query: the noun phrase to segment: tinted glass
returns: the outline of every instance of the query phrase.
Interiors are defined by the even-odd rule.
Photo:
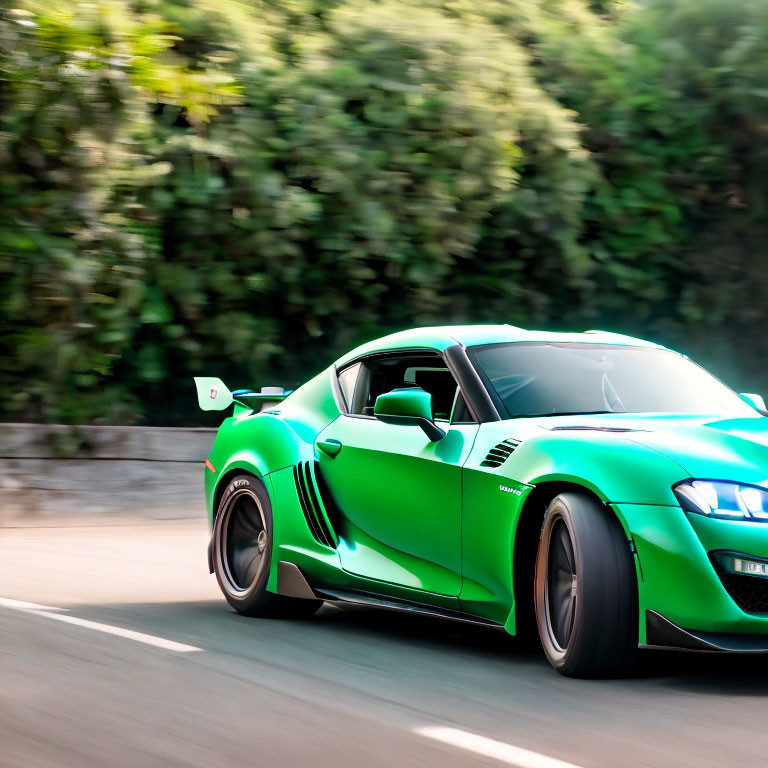
[[[409,356],[378,357],[364,361],[361,366],[353,397],[348,401],[350,413],[372,415],[376,398],[381,394],[403,387],[420,387],[431,394],[434,418],[449,419],[457,387],[456,383],[440,356],[408,355]]]
[[[468,351],[486,375],[492,387],[510,417],[578,413],[613,412],[641,413],[646,412],[720,414],[735,416],[755,416],[755,411],[724,385],[701,368],[675,352],[647,348],[581,344],[512,344],[473,347]]]

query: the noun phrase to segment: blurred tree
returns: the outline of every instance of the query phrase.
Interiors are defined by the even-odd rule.
[[[635,79],[656,79],[665,93],[654,119],[662,124],[660,140],[648,130],[643,146],[664,144],[667,178],[683,214],[682,237],[677,240],[676,256],[681,266],[675,313],[667,311],[671,326],[665,334],[708,362],[727,379],[739,371],[743,387],[760,391],[768,390],[768,378],[762,361],[768,353],[768,342],[761,329],[765,321],[765,297],[768,293],[768,187],[765,183],[768,159],[768,5],[762,0],[740,0],[724,3],[713,0],[655,0],[627,15],[621,34],[635,48]]]
[[[296,384],[352,344],[396,328],[437,322],[496,321],[559,327],[606,327],[675,344],[725,374],[734,364],[745,387],[768,390],[761,360],[765,267],[766,59],[768,6],[763,0],[604,0],[266,0],[258,5],[230,0],[138,0],[132,4],[72,2],[2,12],[0,36],[0,382],[14,395],[0,404],[2,418],[170,422],[197,421],[189,376],[204,370],[239,385]]]
[[[45,5],[35,10],[13,9],[0,17],[0,220],[0,381],[6,394],[1,407],[8,418],[129,421],[140,408],[129,390],[111,376],[116,359],[129,347],[139,317],[146,266],[157,254],[157,217],[136,203],[136,190],[154,183],[170,170],[169,166],[150,162],[140,154],[139,138],[151,132],[151,110],[156,102],[175,104],[192,126],[205,121],[218,101],[231,100],[235,92],[229,82],[189,68],[167,55],[175,40],[160,17],[129,12],[121,2]]]
[[[744,386],[765,389],[768,384],[760,358],[766,345],[760,332],[762,299],[768,287],[768,262],[764,251],[768,189],[764,185],[768,123],[768,92],[764,87],[768,38],[768,5],[761,0],[654,0],[617,7],[614,22],[598,20],[567,0],[548,8],[559,16],[540,25],[532,46],[540,63],[536,74],[549,93],[578,114],[585,127],[581,141],[601,171],[585,210],[583,242],[596,266],[591,272],[591,295],[581,313],[628,332],[656,336],[699,357],[727,377],[738,371]]]
[[[132,366],[151,354],[159,383],[173,371],[190,376],[198,369],[206,349],[222,353],[216,369],[225,372],[234,364],[253,381],[263,380],[265,371],[294,383],[339,350],[385,329],[450,317],[470,319],[478,310],[489,315],[484,296],[499,302],[514,294],[519,300],[504,313],[524,321],[546,297],[518,287],[525,264],[536,262],[533,246],[550,241],[549,278],[580,274],[584,256],[578,245],[580,179],[590,165],[568,114],[542,91],[528,73],[526,56],[497,30],[478,21],[468,26],[431,10],[399,1],[374,5],[350,4],[328,11],[318,29],[282,43],[291,59],[268,73],[250,58],[237,77],[243,88],[244,108],[213,124],[206,142],[164,141],[161,157],[176,169],[151,195],[163,221],[164,259],[155,270],[152,291],[167,315],[184,318],[172,347],[183,353],[168,357],[168,327],[145,325]],[[528,194],[509,200],[521,172],[532,179]],[[520,258],[506,252],[512,228],[521,230]],[[489,244],[482,264],[476,258],[481,237]]]

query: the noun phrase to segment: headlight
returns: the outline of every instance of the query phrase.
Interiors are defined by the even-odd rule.
[[[697,480],[689,480],[675,486],[673,490],[681,506],[688,511],[712,517],[759,522],[768,522],[768,490],[758,487],[723,481]]]

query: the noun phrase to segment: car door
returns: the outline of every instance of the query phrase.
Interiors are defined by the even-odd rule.
[[[349,410],[330,425],[318,437],[318,446],[341,446],[335,455],[318,450],[320,471],[339,513],[339,554],[343,568],[348,572],[387,584],[408,587],[442,595],[457,596],[461,588],[461,471],[478,431],[477,423],[463,422],[462,396],[441,355],[423,353],[377,356],[359,362],[340,372],[340,384]],[[432,394],[435,419],[446,435],[433,443],[419,427],[380,422],[372,414],[377,395],[405,386],[420,386]]]

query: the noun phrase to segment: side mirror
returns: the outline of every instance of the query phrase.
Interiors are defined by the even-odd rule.
[[[378,396],[374,406],[374,417],[386,423],[419,426],[424,432],[431,442],[435,442],[440,440],[447,434],[435,424],[432,415],[432,396],[420,387],[396,389]]]
[[[745,402],[753,408],[764,415],[765,415],[767,410],[765,402],[762,396],[758,394],[748,393],[740,393],[739,397]]]

